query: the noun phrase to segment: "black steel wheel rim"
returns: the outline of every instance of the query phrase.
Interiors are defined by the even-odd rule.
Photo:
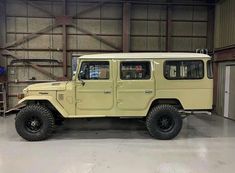
[[[29,118],[25,121],[25,127],[28,132],[32,133],[36,133],[40,131],[42,126],[42,122],[41,119],[35,116],[33,116]]]
[[[168,132],[168,131],[172,130],[172,127],[173,129],[175,123],[174,122],[173,118],[171,116],[167,115],[162,115],[162,117],[161,115],[157,121],[157,123],[159,130],[160,130],[164,132]]]

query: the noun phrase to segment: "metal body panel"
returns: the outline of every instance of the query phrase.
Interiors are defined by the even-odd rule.
[[[36,100],[40,101],[45,100],[50,102],[62,116],[66,117],[70,116],[69,115],[65,110],[62,105],[60,105],[56,99],[57,98],[49,95],[50,96],[31,95],[33,96],[28,96],[19,101],[18,104],[22,104],[28,101],[38,101]]]

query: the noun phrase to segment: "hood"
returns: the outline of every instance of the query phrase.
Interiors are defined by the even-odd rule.
[[[29,85],[28,87],[23,90],[27,91],[52,91],[65,90],[66,88],[66,86],[67,82],[52,82],[50,83],[42,83]]]

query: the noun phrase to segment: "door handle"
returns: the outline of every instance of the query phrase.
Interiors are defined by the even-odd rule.
[[[104,90],[104,94],[110,94],[112,92],[109,90]]]
[[[145,93],[148,94],[153,93],[153,90],[145,90]]]

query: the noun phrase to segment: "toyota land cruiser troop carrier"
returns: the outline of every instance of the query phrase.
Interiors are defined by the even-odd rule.
[[[185,112],[200,111],[208,111],[212,109],[212,82],[211,59],[208,55],[192,53],[113,53],[111,54],[101,54],[85,55],[78,58],[77,63],[77,69],[72,81],[58,82],[35,84],[29,86],[23,90],[23,94],[19,94],[20,101],[17,107],[21,109],[17,114],[15,122],[16,129],[19,135],[25,139],[31,141],[43,140],[50,136],[56,124],[60,121],[67,118],[111,117],[143,118],[146,122],[147,129],[152,137],[159,139],[172,139],[181,131],[183,115]]]

